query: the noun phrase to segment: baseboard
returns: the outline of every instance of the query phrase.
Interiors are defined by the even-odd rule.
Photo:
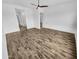
[[[47,28],[48,28],[57,30],[67,32],[72,33],[76,33],[76,31],[70,27],[65,27],[56,25],[50,26],[47,25],[42,27]]]

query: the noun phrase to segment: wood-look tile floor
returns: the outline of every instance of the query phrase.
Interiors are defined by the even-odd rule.
[[[55,30],[54,30],[43,28],[39,30],[39,29],[32,28],[34,29],[30,29],[26,31],[25,30],[21,36],[21,33],[19,32],[10,33],[6,34],[7,43],[8,53],[8,55],[9,59],[77,59],[76,56],[76,46],[74,34],[63,32]]]

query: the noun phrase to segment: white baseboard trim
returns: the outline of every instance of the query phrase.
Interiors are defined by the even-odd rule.
[[[71,33],[75,33],[77,32],[73,29],[68,27],[56,26],[58,25],[50,26],[47,25],[42,27],[47,28],[48,28],[57,30],[67,32]]]

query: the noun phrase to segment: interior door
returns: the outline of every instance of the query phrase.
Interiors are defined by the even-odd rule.
[[[22,31],[27,30],[26,19],[26,17],[23,11],[18,9],[14,9],[16,10],[16,14],[19,26],[21,32]]]

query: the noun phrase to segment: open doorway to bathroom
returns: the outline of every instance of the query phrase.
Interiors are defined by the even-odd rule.
[[[26,17],[23,10],[17,9],[15,9],[16,13],[16,18],[17,16],[18,23],[20,30],[21,34],[23,34],[23,31],[27,30],[27,28]]]

